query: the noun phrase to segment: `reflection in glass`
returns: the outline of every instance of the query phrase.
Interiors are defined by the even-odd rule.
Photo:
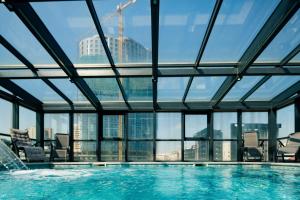
[[[150,5],[149,1],[145,0],[130,1],[116,0],[111,0],[109,1],[94,1],[94,5],[96,10],[102,27],[106,38],[107,43],[114,60],[116,64],[129,63],[151,63],[151,24]]]
[[[235,112],[214,112],[213,114],[214,116],[213,117],[214,123],[213,121],[214,127],[214,139],[237,139],[237,129],[238,131],[237,122],[237,113]]]
[[[124,128],[125,130],[124,123],[124,116],[122,115],[104,115],[103,118],[103,137],[106,138],[123,138],[124,136]]]
[[[184,144],[184,160],[187,161],[207,161],[209,158],[209,150],[208,141],[185,141]]]
[[[20,106],[19,109],[19,128],[22,130],[26,129],[28,130],[29,138],[34,139],[36,139],[36,112],[35,112],[24,107]]]
[[[12,128],[12,119],[13,119],[12,115],[13,110],[12,103],[11,103],[8,101],[4,100],[0,98],[0,129],[0,133],[10,134],[10,128]],[[6,114],[3,114],[4,113]]]
[[[74,154],[74,161],[88,162],[91,161],[97,161],[96,150],[96,142],[84,141],[76,141],[78,142],[74,142],[74,148],[73,146]]]
[[[126,96],[128,101],[152,101],[152,79],[150,78],[122,78],[121,80],[123,88],[124,88]]]
[[[125,159],[125,145],[123,141],[102,141],[101,144],[101,160],[104,161],[124,161]]]
[[[237,142],[235,141],[214,141],[213,148],[213,157],[214,161],[236,161],[237,159]]]
[[[44,139],[47,140],[54,140],[55,138],[55,134],[58,133],[69,133],[69,114],[59,113],[57,114],[45,114],[44,117]]]
[[[225,79],[227,77],[220,76],[218,77],[196,77],[194,78],[190,88],[187,96],[186,101],[207,101],[211,100],[214,95],[217,91]]]
[[[290,134],[295,132],[295,106],[293,103],[292,105],[285,107],[281,109],[277,110],[277,116],[276,114],[277,120],[278,134],[278,138],[285,137],[286,137]]]
[[[131,161],[153,161],[153,142],[147,141],[129,141],[128,144],[128,160]]]
[[[276,36],[272,41],[257,59],[255,62],[279,62],[295,48],[300,42],[300,34],[299,30],[300,24],[300,11],[299,9],[284,27]]]
[[[123,101],[122,95],[117,82],[115,78],[86,78],[84,79],[90,88],[100,101]]]
[[[282,92],[286,89],[294,84],[300,80],[300,77],[298,76],[273,76],[255,91],[250,97],[245,100],[248,101],[266,101],[270,100]]]
[[[74,140],[96,140],[97,138],[97,114],[93,113],[74,113],[74,121],[73,134]]]
[[[266,112],[243,112],[242,115],[242,128],[243,132],[257,131],[259,139],[267,139],[268,137],[268,113]]]
[[[173,141],[158,141],[160,142],[156,142],[156,160],[159,161],[180,161],[181,159],[181,142]]]
[[[158,101],[165,101],[169,100],[176,101],[181,101],[183,97],[188,81],[189,78],[187,77],[160,77],[162,78],[158,78],[157,89],[157,95]]]
[[[268,18],[272,13],[280,0],[266,0],[262,1],[250,0],[224,0],[218,15],[204,52],[201,62],[237,62],[241,57],[262,27]]]
[[[156,119],[157,127],[157,139],[180,139],[181,137],[181,113],[157,113],[157,121]]]
[[[108,60],[94,24],[87,6],[84,1],[72,1],[60,2],[54,1],[56,2],[35,2],[31,3],[34,9],[40,17],[47,27],[64,51],[68,57],[76,66],[81,66],[77,64],[104,64],[108,63]]]
[[[244,76],[241,80],[237,82],[222,100],[223,101],[237,101],[239,100],[250,90],[262,79],[262,76]]]
[[[207,130],[207,115],[200,115],[192,114],[190,115],[185,115],[185,137],[188,138],[206,138],[208,137]]]
[[[173,62],[177,62],[194,63],[196,59],[198,52],[206,30],[214,5],[215,1],[213,0],[201,0],[203,1],[195,0],[184,1],[180,0],[164,0],[160,2],[159,40],[159,63]]]
[[[153,137],[153,132],[154,118],[154,114],[152,113],[128,113],[128,139],[152,139]]]
[[[11,80],[15,83],[32,95],[43,102],[43,103],[47,104],[47,103],[51,104],[58,103],[66,103],[62,97],[61,97],[45,83],[42,80],[38,79],[20,79],[16,80]]]

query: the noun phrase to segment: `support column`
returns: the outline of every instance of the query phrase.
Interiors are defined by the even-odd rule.
[[[74,121],[74,114],[73,112],[69,112],[69,144],[70,148],[69,155],[69,161],[72,162],[74,161],[74,125],[73,127]]]
[[[184,147],[185,131],[185,114],[183,113],[181,113],[181,161],[184,161]]]
[[[14,129],[19,129],[19,106],[18,104],[14,102],[12,105],[13,105],[13,113],[12,111],[13,115],[13,121],[12,119],[13,124],[12,124]]]
[[[157,124],[156,121],[157,117],[157,113],[155,112],[153,112],[153,161],[156,161],[156,139],[157,133],[156,128]]]
[[[213,112],[211,111],[209,111],[207,116],[208,118],[207,123],[208,121],[207,127],[209,142],[209,161],[213,161]]]
[[[124,125],[123,125],[125,137],[125,161],[128,162],[128,130],[127,125],[128,127],[128,113],[127,113],[123,115],[124,117]]]
[[[300,98],[297,98],[295,101],[295,132],[300,132]]]
[[[36,137],[37,141],[42,148],[44,148],[44,113],[42,112],[36,112]]]
[[[268,153],[269,161],[275,161],[275,156],[277,149],[277,142],[278,132],[276,116],[276,110],[272,109],[268,112],[268,148]]]
[[[101,142],[103,139],[103,114],[98,112],[98,113],[97,117],[98,116],[97,137],[96,147],[97,149],[96,148],[97,157],[97,161],[101,161]]]
[[[237,141],[238,139],[237,144],[237,161],[243,161],[243,153],[242,149],[243,145],[242,126],[242,112],[243,111],[239,110],[237,112]]]

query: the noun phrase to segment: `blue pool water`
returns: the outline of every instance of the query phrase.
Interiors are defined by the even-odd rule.
[[[30,199],[39,200],[43,199],[52,200],[59,200],[70,199],[74,200],[103,199],[113,200],[117,199],[132,200],[136,200],[149,199],[153,200],[164,199],[267,199],[291,199],[295,200],[300,199],[300,168],[286,167],[239,166],[210,166],[204,167],[182,166],[132,166],[128,167],[114,166],[91,168],[77,169],[41,169],[26,171],[6,172],[0,171],[0,200],[9,199],[24,200]]]

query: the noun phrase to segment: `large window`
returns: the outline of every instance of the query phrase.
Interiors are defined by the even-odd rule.
[[[19,128],[23,130],[26,129],[28,130],[29,136],[30,138],[35,139],[36,139],[36,113],[33,111],[26,108],[20,106],[19,111]]]
[[[181,137],[181,113],[157,113],[157,121],[156,119],[157,125],[157,139],[180,139]]]
[[[156,160],[159,161],[180,161],[181,159],[181,142],[175,141],[158,141],[160,142],[156,142]]]
[[[58,133],[69,133],[69,114],[58,113],[56,114],[45,114],[44,117],[44,139],[47,140],[54,140],[55,138],[55,134]]]
[[[152,113],[128,113],[128,139],[153,139],[153,130],[154,114]]]
[[[104,115],[103,118],[103,138],[118,138],[120,139],[124,137],[124,116],[122,115]]]
[[[12,103],[9,102],[2,99],[0,99],[0,133],[10,134],[10,128],[12,128],[12,118],[13,120],[12,113]]]
[[[294,132],[295,132],[295,108],[294,104],[291,105],[278,110],[277,113],[277,125],[279,129],[278,130],[278,138],[285,137]]]

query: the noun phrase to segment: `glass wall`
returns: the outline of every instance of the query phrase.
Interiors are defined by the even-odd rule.
[[[32,139],[36,139],[36,112],[33,111],[28,109],[21,106],[19,108],[19,129],[23,130],[26,129],[28,130],[29,137]]]
[[[10,129],[12,128],[13,122],[13,116],[12,111],[13,113],[12,103],[9,102],[5,100],[1,99],[0,100],[0,133],[6,134],[10,134]],[[0,140],[1,139],[5,140],[10,141],[10,137],[0,136]]]
[[[157,125],[157,139],[181,139],[181,113],[157,113],[157,121],[156,119]]]
[[[292,105],[285,107],[281,109],[277,110],[277,118],[278,134],[277,138],[281,138],[286,137],[290,134],[295,132],[295,106],[293,103]],[[280,141],[285,145],[287,141],[287,139],[281,139]]]
[[[97,130],[97,114],[95,113],[75,113],[74,116],[74,127],[73,132],[74,144],[73,148],[74,154],[74,160],[77,161],[96,161],[97,159],[96,152]]]

